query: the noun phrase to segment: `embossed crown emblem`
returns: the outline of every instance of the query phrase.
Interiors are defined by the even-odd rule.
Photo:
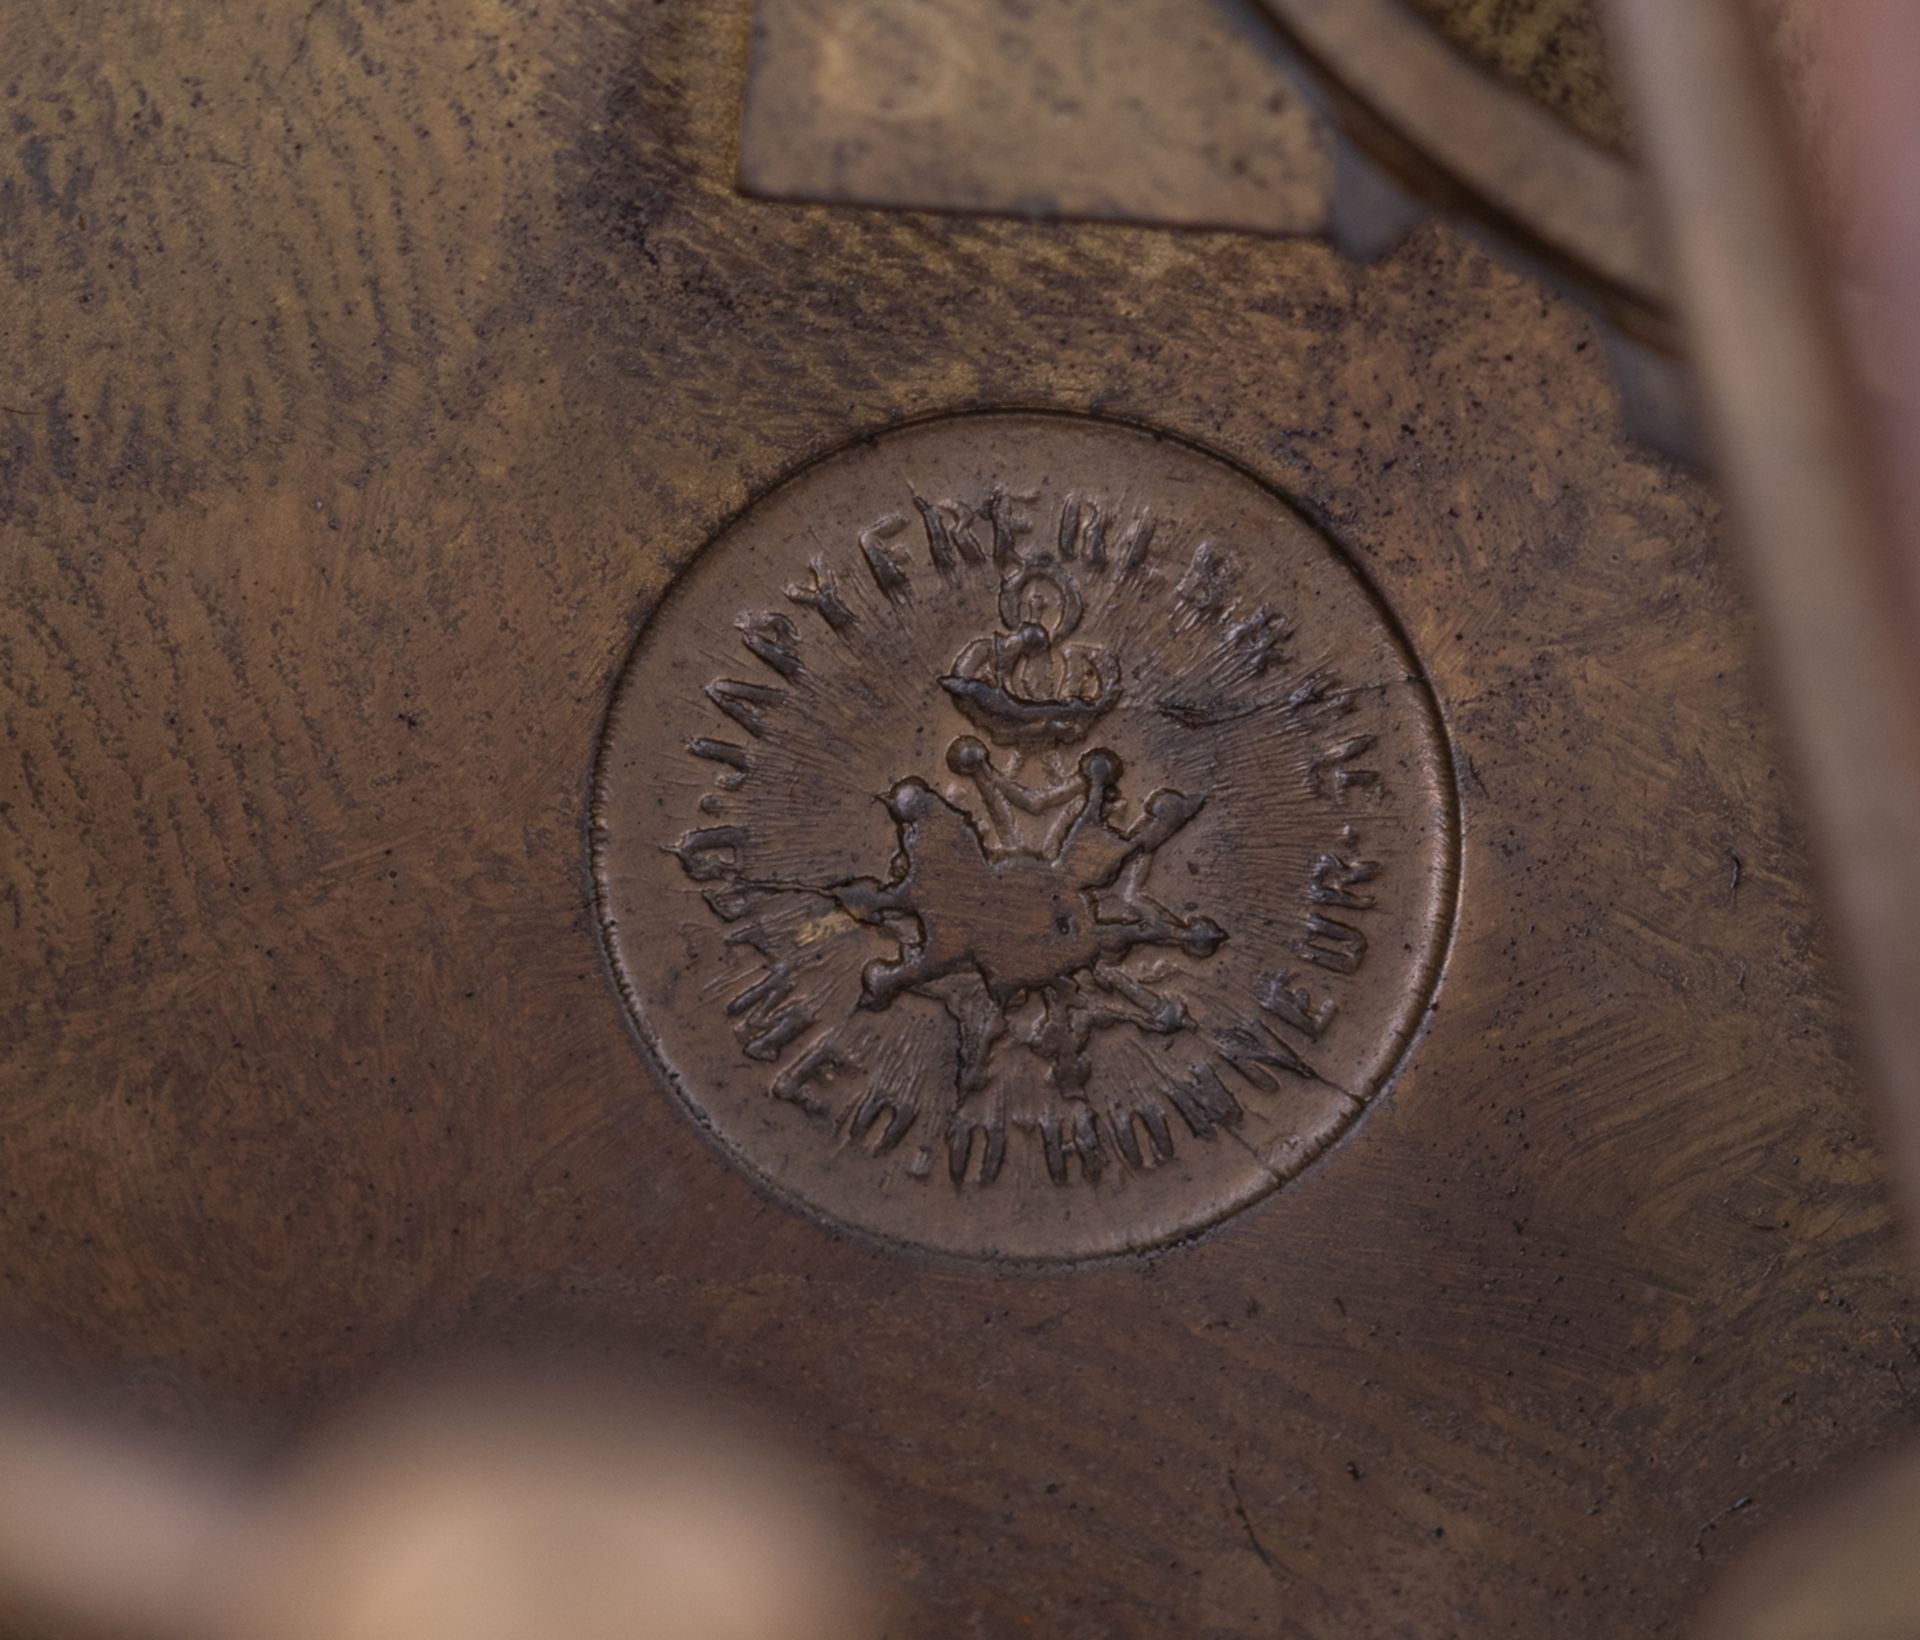
[[[1119,754],[1102,746],[1066,763],[1066,752],[1121,698],[1121,668],[1103,648],[1065,644],[1083,610],[1078,587],[1067,568],[1045,559],[1010,569],[1001,587],[1000,614],[1008,631],[969,642],[941,682],[966,717],[1011,753],[1007,768],[973,735],[959,736],[946,748],[947,769],[973,782],[984,809],[984,822],[914,777],[897,782],[884,801],[898,828],[899,850],[890,880],[849,879],[826,890],[854,918],[899,929],[900,956],[872,961],[863,971],[861,1007],[884,1010],[908,989],[939,998],[958,1028],[955,1092],[962,1101],[986,1088],[993,1045],[1008,1031],[1047,1063],[1049,1084],[1066,1099],[1083,1100],[1092,1069],[1086,1051],[1095,1030],[1129,1024],[1163,1036],[1192,1026],[1185,1005],[1153,988],[1157,974],[1128,972],[1123,960],[1137,947],[1159,946],[1210,958],[1227,936],[1211,919],[1186,920],[1145,893],[1155,853],[1203,809],[1206,800],[1161,787],[1133,819],[1124,818]]]

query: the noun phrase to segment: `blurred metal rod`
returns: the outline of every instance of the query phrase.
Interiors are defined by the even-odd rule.
[[[1785,110],[1756,21],[1742,0],[1607,0],[1606,10],[1646,158],[1656,181],[1710,437],[1771,647],[1772,671],[1820,848],[1824,887],[1862,1014],[1870,1069],[1883,1100],[1885,1136],[1909,1223],[1920,1222],[1920,621],[1911,607],[1864,413],[1847,370],[1832,286],[1821,263]]]

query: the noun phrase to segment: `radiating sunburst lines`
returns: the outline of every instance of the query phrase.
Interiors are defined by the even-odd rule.
[[[724,1007],[747,1056],[789,1065],[772,1088],[830,1116],[844,1147],[918,1179],[929,1174],[943,1145],[954,1177],[991,1182],[1013,1128],[1034,1139],[1054,1180],[1151,1169],[1239,1122],[1249,1105],[1288,1125],[1280,1100],[1356,1102],[1315,1066],[1312,1035],[1283,1031],[1246,1000],[1294,983],[1285,954],[1327,855],[1329,787],[1372,738],[1354,726],[1407,680],[1390,637],[1336,646],[1304,620],[1286,555],[1159,522],[1130,561],[1119,552],[1125,508],[1111,513],[1102,558],[1066,528],[1070,497],[1057,516],[998,556],[985,510],[940,545],[934,523],[903,506],[877,560],[808,532],[805,566],[760,605],[741,608],[732,641],[703,636],[722,683],[709,686],[711,732],[689,738],[689,752],[717,770],[698,807],[713,831],[740,837],[731,877],[707,899],[727,922],[728,962],[701,989]],[[921,818],[957,812],[981,839],[983,895],[1006,852],[1033,848],[1036,820],[1017,839],[998,834],[993,790],[1068,793],[1076,765],[1099,824],[1121,840],[1177,805],[1181,816],[1124,870],[1128,904],[1147,930],[1138,947],[1101,933],[1052,978],[1001,975],[971,950],[962,967],[927,965],[947,910],[911,899]],[[1036,656],[1061,687],[1070,653],[1111,658],[1118,696],[1086,734],[1060,728],[1046,744],[1012,725],[971,763],[953,761],[983,707],[956,710],[952,675],[966,656],[1019,639],[1005,597],[1038,578],[1062,600]],[[1366,839],[1350,824],[1337,835],[1364,883]],[[1398,829],[1389,791],[1379,788],[1368,826]],[[1188,920],[1208,904],[1233,906],[1232,927]],[[1050,795],[1061,816],[1048,835],[1065,836],[1076,798]],[[897,993],[876,991],[876,972],[913,970]],[[1119,778],[1086,774],[1095,744]],[[1070,900],[1098,885],[1062,881]]]

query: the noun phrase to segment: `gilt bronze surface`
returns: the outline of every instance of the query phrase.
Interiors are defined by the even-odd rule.
[[[8,113],[0,186],[3,869],[0,909],[0,1331],[33,1370],[106,1382],[158,1421],[286,1432],[383,1373],[464,1345],[580,1342],[733,1392],[826,1455],[901,1634],[1187,1636],[1672,1633],[1733,1548],[1826,1475],[1915,1422],[1919,1341],[1751,628],[1705,484],[1628,437],[1593,316],[1441,220],[1364,266],[1317,240],[774,203],[735,191],[750,19],[734,5],[18,0],[0,24]],[[977,776],[1012,761],[992,696],[1098,700],[1102,674],[1028,688],[1056,640],[1116,650],[1123,690],[1177,645],[1191,534],[1132,605],[1097,601],[1065,640],[1034,576],[993,557],[996,486],[1033,522],[1019,554],[1060,546],[1070,495],[1222,538],[1293,633],[1283,678],[1320,659],[1356,680],[1424,679],[1365,733],[1400,738],[1387,789],[1437,794],[1441,734],[1457,777],[1459,874],[1446,960],[1428,973],[1443,860],[1359,829],[1355,855],[1296,784],[1272,856],[1176,901],[1165,885],[1237,789],[1201,762],[1233,729],[1112,720],[1060,752],[1058,778],[1112,860],[1072,885],[1117,888],[1157,791],[1209,804],[1164,838],[1134,901],[1197,1028],[1211,971],[1259,957],[1224,996],[1250,1024],[1281,961],[1248,917],[1307,914],[1318,852],[1383,869],[1328,888],[1378,902],[1414,952],[1377,938],[1325,1045],[1275,1036],[1325,1077],[1219,1075],[1236,1102],[1371,1096],[1338,1148],[1187,1243],[1165,1241],[1260,1188],[1232,1128],[1205,1142],[1163,1111],[1173,1157],[1223,1169],[1153,1215],[1113,1127],[1056,1185],[1039,1121],[1016,1143],[1051,1251],[1115,1256],[1035,1269],[994,1216],[1011,1190],[932,1157],[929,1218],[879,1224],[864,1081],[824,1085],[825,1119],[760,1098],[780,1071],[740,1047],[730,986],[664,995],[682,952],[710,971],[736,920],[699,897],[752,886],[688,873],[703,797],[746,801],[777,736],[860,772],[857,829],[794,818],[805,846],[774,865],[859,960],[833,1016],[888,1030],[914,1015],[962,1058],[945,1002],[865,978],[911,958],[912,805],[988,810]],[[1040,1080],[1076,1066],[1019,1043],[1069,959],[1037,923],[1032,964],[970,939],[966,963],[1006,1026],[994,1053]],[[826,717],[747,641],[739,616],[780,615],[819,674],[913,692],[913,711]],[[831,625],[827,578],[866,630],[883,631],[889,562],[910,584],[927,643],[883,666]],[[914,493],[968,507],[983,556],[947,587]],[[1091,1049],[1185,1041],[1126,1020]],[[1377,1077],[1413,1009],[1426,1024],[1394,1076]],[[1103,1228],[1067,1246],[1059,1215],[1084,1201]],[[1120,641],[1132,609],[1167,641]]]

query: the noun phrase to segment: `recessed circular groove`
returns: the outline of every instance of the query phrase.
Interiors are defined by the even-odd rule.
[[[610,709],[596,784],[593,860],[608,953],[656,1069],[731,1155],[781,1194],[844,1224],[933,1251],[986,1258],[1073,1260],[1145,1248],[1199,1232],[1297,1175],[1347,1129],[1395,1069],[1428,1009],[1450,927],[1457,874],[1457,800],[1436,706],[1395,622],[1343,553],[1287,504],[1241,471],[1186,444],[1088,417],[984,413],[910,425],[815,464],[756,502],[697,557],[646,620]]]
[[[1470,59],[1401,0],[1260,0],[1267,11],[1330,84],[1354,133],[1373,153],[1439,203],[1480,214],[1549,264],[1562,265],[1600,298],[1624,329],[1662,345],[1670,344],[1670,299],[1654,203],[1638,170],[1619,153],[1588,140],[1546,107]]]

